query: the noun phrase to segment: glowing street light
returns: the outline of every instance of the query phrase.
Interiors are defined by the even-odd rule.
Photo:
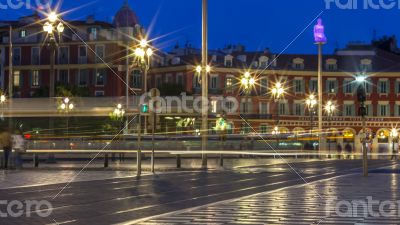
[[[317,103],[317,101],[314,94],[311,94],[306,100],[306,105],[311,109],[315,108],[314,107]]]
[[[275,100],[277,100],[282,97],[283,97],[285,91],[282,84],[283,83],[277,82],[272,88],[271,90],[272,96]]]
[[[247,92],[245,93],[249,93],[251,91],[251,87],[253,87],[254,86],[256,82],[254,78],[251,76],[250,72],[246,71],[243,75],[241,79],[241,84],[242,88]]]
[[[46,21],[43,26],[43,31],[46,32],[49,37],[50,41],[50,48],[51,53],[50,62],[50,75],[49,96],[54,98],[55,94],[55,62],[57,41],[55,37],[55,32],[57,32],[58,36],[58,41],[61,41],[61,36],[65,29],[64,25],[60,19],[56,12],[52,11],[54,12],[50,12],[47,16]]]
[[[64,97],[59,107],[62,111],[67,113],[72,110],[73,110],[75,106],[74,105],[70,100],[67,96],[65,99]]]
[[[6,97],[3,93],[1,96],[0,94],[0,104],[2,104],[6,102]]]
[[[334,105],[332,101],[328,101],[325,106],[325,111],[327,112],[328,116],[332,116],[335,110],[336,110],[336,106]]]
[[[316,98],[314,94],[311,94],[306,100],[306,104],[309,110],[310,116],[310,133],[312,137],[313,125],[314,108],[317,104],[318,103]]]
[[[151,64],[151,59],[154,53],[154,52],[148,41],[145,39],[141,39],[139,42],[138,46],[134,49],[134,52],[135,60],[142,72],[144,76],[143,88],[142,92],[144,93],[147,92],[148,87],[147,86],[147,77]],[[141,174],[141,120],[141,116],[142,116],[139,112],[139,120],[138,141],[137,162],[137,175],[140,176]],[[144,115],[144,132],[147,133],[147,117],[148,116]],[[152,153],[152,162],[154,162],[153,155]]]

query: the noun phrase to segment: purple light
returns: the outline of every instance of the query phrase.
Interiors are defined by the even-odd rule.
[[[327,37],[325,35],[325,29],[323,23],[322,25],[322,20],[323,19],[319,18],[317,23],[314,27],[314,39],[316,43],[326,43],[327,41]]]

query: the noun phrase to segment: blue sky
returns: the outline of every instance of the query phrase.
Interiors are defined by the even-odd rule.
[[[312,25],[302,33],[301,32],[320,12],[326,26],[326,31],[329,41],[324,50],[328,54],[338,47],[344,47],[348,41],[358,41],[369,42],[372,38],[375,29],[378,36],[395,34],[399,36],[400,26],[400,9],[378,10],[368,9],[346,10],[338,9],[334,4],[330,9],[326,9],[324,0],[209,0],[209,40],[210,48],[221,48],[228,44],[242,43],[250,50],[261,50],[267,47],[276,52],[282,51],[296,36],[300,34],[297,40],[292,43],[286,52],[293,53],[312,53],[316,51],[312,38]],[[201,0],[129,0],[130,5],[137,14],[142,24],[147,27],[154,23],[150,36],[155,37],[166,35],[159,43],[163,48],[171,48],[179,41],[182,45],[187,41],[196,47],[201,45]],[[95,14],[97,19],[111,21],[115,13],[121,6],[124,0],[98,0],[67,15],[67,19],[84,19],[89,14]],[[16,18],[21,15],[26,15],[30,10],[8,10],[0,10],[2,19]],[[80,7],[88,2],[87,0],[65,0],[62,6],[63,10]],[[340,0],[345,3],[348,0]]]

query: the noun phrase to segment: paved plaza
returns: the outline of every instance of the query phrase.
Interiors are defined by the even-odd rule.
[[[270,224],[362,224],[366,225],[385,224],[400,224],[399,206],[400,194],[399,190],[400,174],[372,174],[367,179],[358,175],[343,176],[296,187],[287,188],[259,194],[230,201],[226,201],[204,207],[199,207],[194,209],[158,216],[153,219],[138,223],[144,225],[157,224],[186,224]],[[373,207],[373,212],[377,214],[375,217],[373,215],[364,215],[363,207],[360,207],[346,217],[337,214],[334,207],[337,202],[344,201],[348,202],[357,201],[367,202],[368,197],[380,201],[392,201],[397,203],[395,211],[386,208],[386,212],[394,212],[395,214],[387,216],[379,215],[378,205]],[[347,214],[347,207],[343,211]]]
[[[336,161],[313,161],[304,162],[290,162],[292,169],[286,164],[256,164],[219,169],[186,171],[172,171],[153,174],[145,174],[139,179],[133,175],[131,171],[85,171],[71,183],[67,184],[74,170],[62,170],[44,171],[40,170],[2,171],[2,180],[0,187],[0,195],[5,201],[45,200],[51,204],[51,214],[45,218],[38,215],[41,211],[35,210],[18,217],[0,218],[2,224],[74,224],[84,225],[91,224],[234,224],[303,224],[298,221],[308,224],[354,224],[365,221],[360,217],[352,218],[343,218],[335,215],[335,208],[326,211],[326,202],[336,196],[339,200],[362,200],[369,196],[381,201],[398,199],[398,164],[392,161],[376,160],[370,162],[371,174],[369,178],[361,178],[361,160]],[[394,224],[396,217],[375,218],[387,224]],[[374,225],[373,217],[364,219]],[[0,211],[3,212],[7,209],[1,204]],[[305,181],[310,184],[305,186]]]

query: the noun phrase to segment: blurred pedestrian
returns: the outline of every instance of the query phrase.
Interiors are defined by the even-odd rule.
[[[348,159],[350,159],[352,152],[352,147],[348,142],[345,146],[345,149],[348,155],[347,156]]]
[[[338,158],[341,159],[342,151],[342,145],[340,144],[338,144],[337,147]]]
[[[10,131],[7,129],[3,129],[0,135],[0,143],[3,149],[4,163],[4,169],[8,169],[8,166],[10,155],[12,151],[12,137]]]
[[[17,168],[21,168],[23,163],[22,162],[21,154],[25,152],[26,148],[26,142],[20,130],[18,130],[14,133],[16,134],[12,136],[13,144],[12,144],[14,151],[14,157],[15,167]]]

